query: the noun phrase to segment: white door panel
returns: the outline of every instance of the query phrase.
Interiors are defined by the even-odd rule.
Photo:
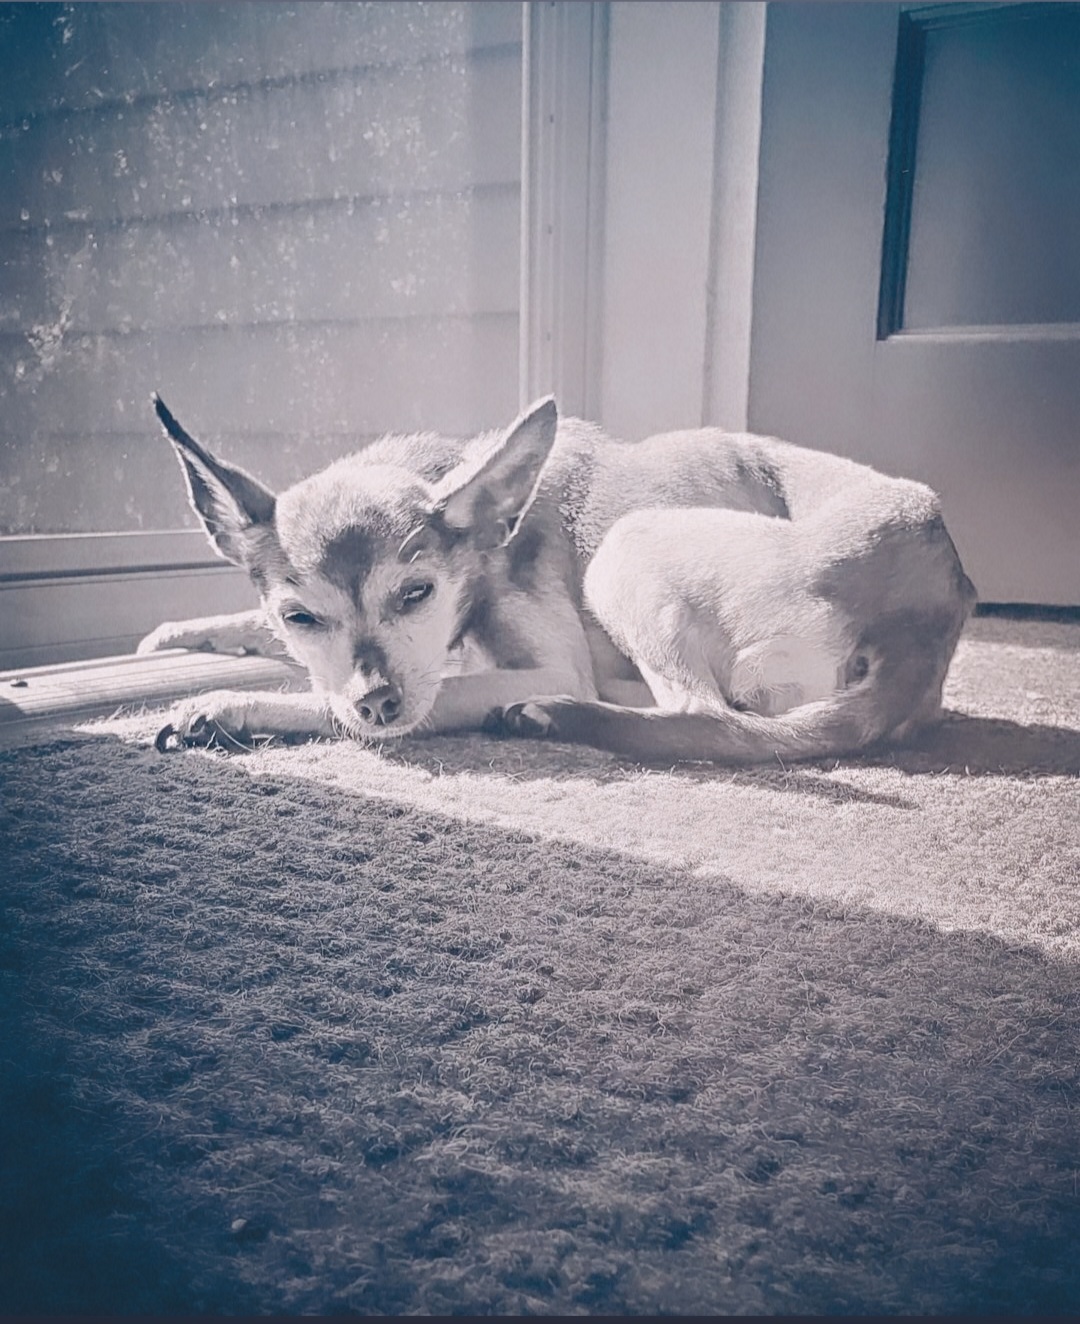
[[[850,455],[931,483],[942,493],[949,526],[983,601],[1076,604],[1080,602],[1080,228],[1075,205],[1080,193],[1080,15],[1075,6],[941,6],[913,9],[888,4],[770,5],[766,35],[749,421],[754,428]]]

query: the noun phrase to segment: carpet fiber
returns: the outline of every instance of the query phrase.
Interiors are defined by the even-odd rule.
[[[587,750],[474,737],[431,739],[383,751],[342,744],[266,747],[242,756],[153,752],[154,715],[121,718],[0,758],[5,875],[0,950],[0,1135],[0,1310],[257,1313],[1065,1313],[1080,1310],[1080,994],[1080,626],[978,619],[963,638],[946,694],[951,719],[917,748],[842,762],[752,771],[638,768]]]

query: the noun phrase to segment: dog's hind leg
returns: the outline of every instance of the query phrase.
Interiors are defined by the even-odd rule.
[[[780,718],[771,718],[732,710],[710,714],[699,712],[668,712],[658,709],[634,709],[553,697],[537,699],[503,710],[503,728],[513,734],[562,740],[588,745],[643,763],[710,762],[741,765],[775,761],[786,762],[852,753],[870,743],[861,714],[849,705],[822,701],[797,708]]]
[[[958,630],[953,615],[912,613],[883,621],[863,635],[842,680],[842,686],[828,696],[800,704],[774,717],[704,701],[690,689],[680,710],[668,704],[654,708],[634,708],[599,702],[584,702],[560,696],[540,698],[503,710],[503,728],[514,734],[546,737],[590,745],[644,763],[694,761],[740,764],[820,758],[852,754],[884,738],[900,740],[936,717],[941,686]]]
[[[692,691],[681,707],[632,708],[560,697],[540,698],[508,708],[502,715],[504,727],[514,734],[546,737],[590,745],[644,763],[694,761],[740,764],[822,758],[852,754],[884,738],[902,739],[935,717],[940,689],[953,644],[951,621],[942,616],[910,614],[884,621],[863,635],[852,660],[862,665],[847,667],[839,688],[827,696],[799,704],[773,717],[719,703],[705,704]]]
[[[717,714],[736,708],[770,716],[830,695],[839,687],[847,646],[845,617],[811,589],[797,532],[789,521],[757,514],[710,508],[636,511],[614,524],[586,571],[583,594],[589,611],[648,686],[656,705],[664,711]],[[613,697],[601,684],[602,698]]]
[[[598,554],[586,577],[586,598],[591,610],[649,685],[657,707],[637,708],[553,696],[513,705],[502,714],[509,731],[584,743],[644,762],[691,760],[739,763],[817,758],[851,753],[889,735],[902,735],[933,706],[966,608],[962,603],[899,610],[856,625],[839,607],[816,594],[795,529],[785,521],[727,511],[649,511],[627,516]]]

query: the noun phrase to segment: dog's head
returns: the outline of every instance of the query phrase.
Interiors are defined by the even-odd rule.
[[[531,407],[503,432],[470,444],[460,461],[436,482],[428,482],[405,466],[343,459],[276,496],[245,471],[221,461],[188,435],[157,396],[155,410],[180,459],[193,506],[218,554],[247,570],[259,590],[269,622],[295,658],[308,668],[314,688],[326,694],[335,716],[349,735],[378,739],[406,734],[421,725],[430,713],[444,675],[469,619],[479,560],[499,554],[517,532],[535,496],[541,472],[555,439],[558,412],[550,397]]]

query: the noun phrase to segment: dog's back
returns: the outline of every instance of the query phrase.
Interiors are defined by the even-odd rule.
[[[939,497],[925,484],[884,474],[848,458],[804,448],[773,438],[708,428],[662,433],[631,444],[609,438],[597,426],[574,419],[561,419],[556,442],[540,484],[544,510],[557,513],[584,564],[588,563],[613,525],[630,512],[648,509],[709,508],[748,512],[791,522],[800,529],[799,556],[825,569],[836,562],[860,556],[883,537],[940,543],[942,558],[960,564],[943,528]],[[974,593],[965,577],[965,596]]]

